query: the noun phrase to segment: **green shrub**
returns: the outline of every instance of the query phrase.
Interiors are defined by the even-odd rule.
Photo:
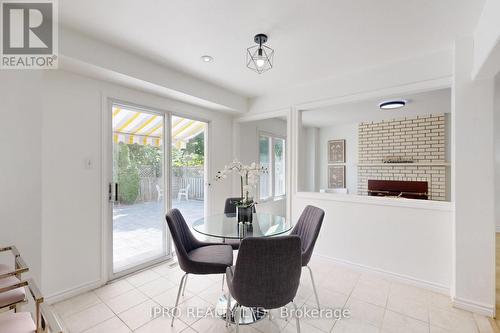
[[[126,204],[134,204],[139,194],[139,181],[140,183],[138,168],[130,166],[123,170],[119,170],[118,176],[118,180],[119,186],[118,191],[120,202]]]
[[[131,163],[130,155],[130,151],[128,145],[120,144],[119,148],[118,163],[118,182],[119,186],[118,190],[119,198],[120,202],[126,204],[131,204],[135,203],[139,193],[139,185],[140,181],[139,176],[139,172],[137,167]]]

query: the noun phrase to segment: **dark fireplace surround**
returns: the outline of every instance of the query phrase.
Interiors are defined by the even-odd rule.
[[[398,197],[403,198],[428,200],[429,195],[428,192],[428,181],[406,181],[384,180],[368,180],[368,195],[371,196]]]

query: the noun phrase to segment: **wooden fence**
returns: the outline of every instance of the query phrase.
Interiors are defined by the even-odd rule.
[[[204,176],[188,176],[186,177],[173,177],[172,191],[173,199],[177,199],[178,195],[179,189],[183,189],[187,188],[187,185],[190,184],[189,192],[189,199],[204,200]]]
[[[174,167],[172,170],[172,199],[177,201],[178,194],[180,189],[185,189],[189,183],[190,185],[188,194],[190,200],[204,200],[204,187],[205,189],[204,172],[203,167]],[[158,191],[157,186],[161,189],[163,189],[163,178],[156,177],[147,172],[141,172],[140,179],[138,202],[145,202],[158,200]]]

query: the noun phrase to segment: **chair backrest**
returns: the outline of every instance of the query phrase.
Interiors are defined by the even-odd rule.
[[[302,255],[302,265],[304,266],[308,264],[312,255],[316,241],[318,237],[324,217],[325,213],[322,209],[309,205],[308,204],[303,211],[297,223],[290,234],[294,235],[298,235],[301,239]]]
[[[241,197],[232,197],[226,199],[224,209],[224,214],[235,214],[236,212],[236,208],[237,202],[241,200]]]
[[[233,277],[231,283],[233,296],[240,305],[251,307],[262,307],[268,309],[279,308],[291,302],[295,297],[299,285],[301,272],[301,257],[300,238],[297,236],[267,237],[250,237],[244,238],[240,246]]]
[[[200,247],[200,243],[193,235],[179,210],[174,208],[169,211],[166,215],[167,222],[176,250],[177,257],[180,266],[185,272],[190,268],[189,262],[188,253],[196,248]]]
[[[224,214],[236,214],[237,206],[237,202],[241,201],[243,199],[240,197],[233,197],[231,198],[227,198],[225,202],[224,210]],[[253,213],[256,213],[256,208],[254,204],[253,209]]]

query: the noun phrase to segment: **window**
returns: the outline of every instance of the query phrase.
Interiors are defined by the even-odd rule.
[[[285,140],[280,138],[274,138],[274,174],[273,172],[274,178],[274,196],[281,196],[285,195],[285,162],[284,158]]]
[[[285,169],[286,162],[285,155],[285,139],[283,138],[267,134],[261,134],[259,137],[259,163],[268,170],[268,173],[261,175],[259,187],[260,191],[260,200],[264,200],[276,197],[280,197],[286,195],[286,190],[285,186],[286,182]]]

